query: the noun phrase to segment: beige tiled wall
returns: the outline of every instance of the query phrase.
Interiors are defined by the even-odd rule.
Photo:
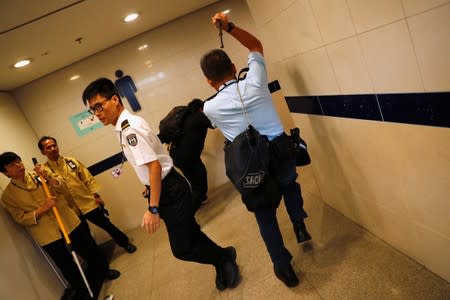
[[[448,129],[431,127],[316,116],[309,116],[302,114],[294,114],[294,120],[302,129],[311,151],[314,173],[320,189],[323,200],[390,244],[413,258],[444,278],[448,278],[450,241],[449,196],[450,140],[450,133]]]
[[[426,12],[415,15],[408,18],[408,24],[418,63],[423,79],[424,85],[426,91],[444,90],[449,90],[450,50],[450,39],[449,41],[450,31],[449,21],[450,13],[450,6],[448,4],[438,8],[430,10]]]
[[[279,80],[285,95],[289,96],[310,95],[396,93],[450,91],[450,1],[400,0],[309,0],[283,1],[276,5],[271,0],[246,0],[264,44],[272,79]],[[301,129],[309,144],[313,162],[312,166],[323,200],[442,277],[450,281],[450,187],[450,129],[444,128],[298,114],[293,114],[294,121]],[[288,23],[294,16],[298,18],[296,22]]]
[[[273,77],[282,80],[286,95],[308,95],[313,93],[330,94],[336,93],[331,85],[336,84],[340,93],[347,94],[374,92],[382,93],[395,92],[447,91],[450,80],[450,59],[449,22],[450,10],[449,1],[391,0],[376,1],[372,0],[309,0],[283,1],[274,8],[274,2],[267,0],[247,0],[261,38],[264,42],[266,58],[276,66],[272,70]],[[311,74],[310,67],[324,71],[320,81],[320,74]],[[317,57],[321,48],[326,55],[315,60],[309,56]],[[329,77],[329,69],[334,72],[332,81]],[[300,63],[304,60],[309,61],[311,66]],[[317,92],[318,80],[321,85]],[[294,77],[295,84],[291,83]]]

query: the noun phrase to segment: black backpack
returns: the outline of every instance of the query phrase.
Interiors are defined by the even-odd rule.
[[[158,136],[162,143],[166,143],[169,144],[179,137],[183,134],[183,123],[188,111],[189,111],[187,106],[181,105],[183,106],[176,106],[168,112],[167,116],[162,119],[159,124],[159,132]]]

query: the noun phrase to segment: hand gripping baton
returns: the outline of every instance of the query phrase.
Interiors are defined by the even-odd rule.
[[[75,252],[72,248],[71,245],[71,241],[66,230],[61,218],[58,210],[56,206],[53,206],[52,208],[60,229],[63,234],[66,244],[71,253],[76,264],[82,277],[91,298],[93,298],[93,294],[89,284],[80,263],[77,256]],[[42,184],[47,197],[52,197],[52,195],[45,180],[42,176],[39,176],[40,180]],[[33,163],[34,165],[38,164],[38,162],[36,158],[32,158]]]

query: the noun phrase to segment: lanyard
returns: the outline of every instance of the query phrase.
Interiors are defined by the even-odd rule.
[[[235,83],[237,83],[237,80],[233,80],[233,81],[226,83],[225,82],[221,88],[220,88],[216,94],[216,95],[229,86]]]

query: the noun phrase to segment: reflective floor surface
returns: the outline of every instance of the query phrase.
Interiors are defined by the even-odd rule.
[[[234,246],[237,251],[237,261],[240,267],[242,280],[238,287],[220,292],[215,287],[215,269],[211,266],[177,260],[172,255],[164,225],[155,235],[149,235],[139,227],[127,233],[138,248],[135,253],[129,254],[119,247],[115,247],[110,267],[121,271],[121,277],[113,281],[105,282],[100,299],[112,293],[115,300],[176,299],[354,299],[450,299],[450,284],[421,265],[376,237],[321,201],[305,198],[305,206],[310,216],[306,222],[313,239],[310,243],[297,244],[292,227],[282,202],[278,210],[278,217],[286,246],[293,255],[293,265],[300,279],[300,284],[294,288],[288,288],[275,277],[269,257],[261,238],[253,215],[246,210],[238,194],[231,185],[227,184],[210,193],[209,197],[210,201],[197,212],[197,219],[204,232],[221,246]]]

